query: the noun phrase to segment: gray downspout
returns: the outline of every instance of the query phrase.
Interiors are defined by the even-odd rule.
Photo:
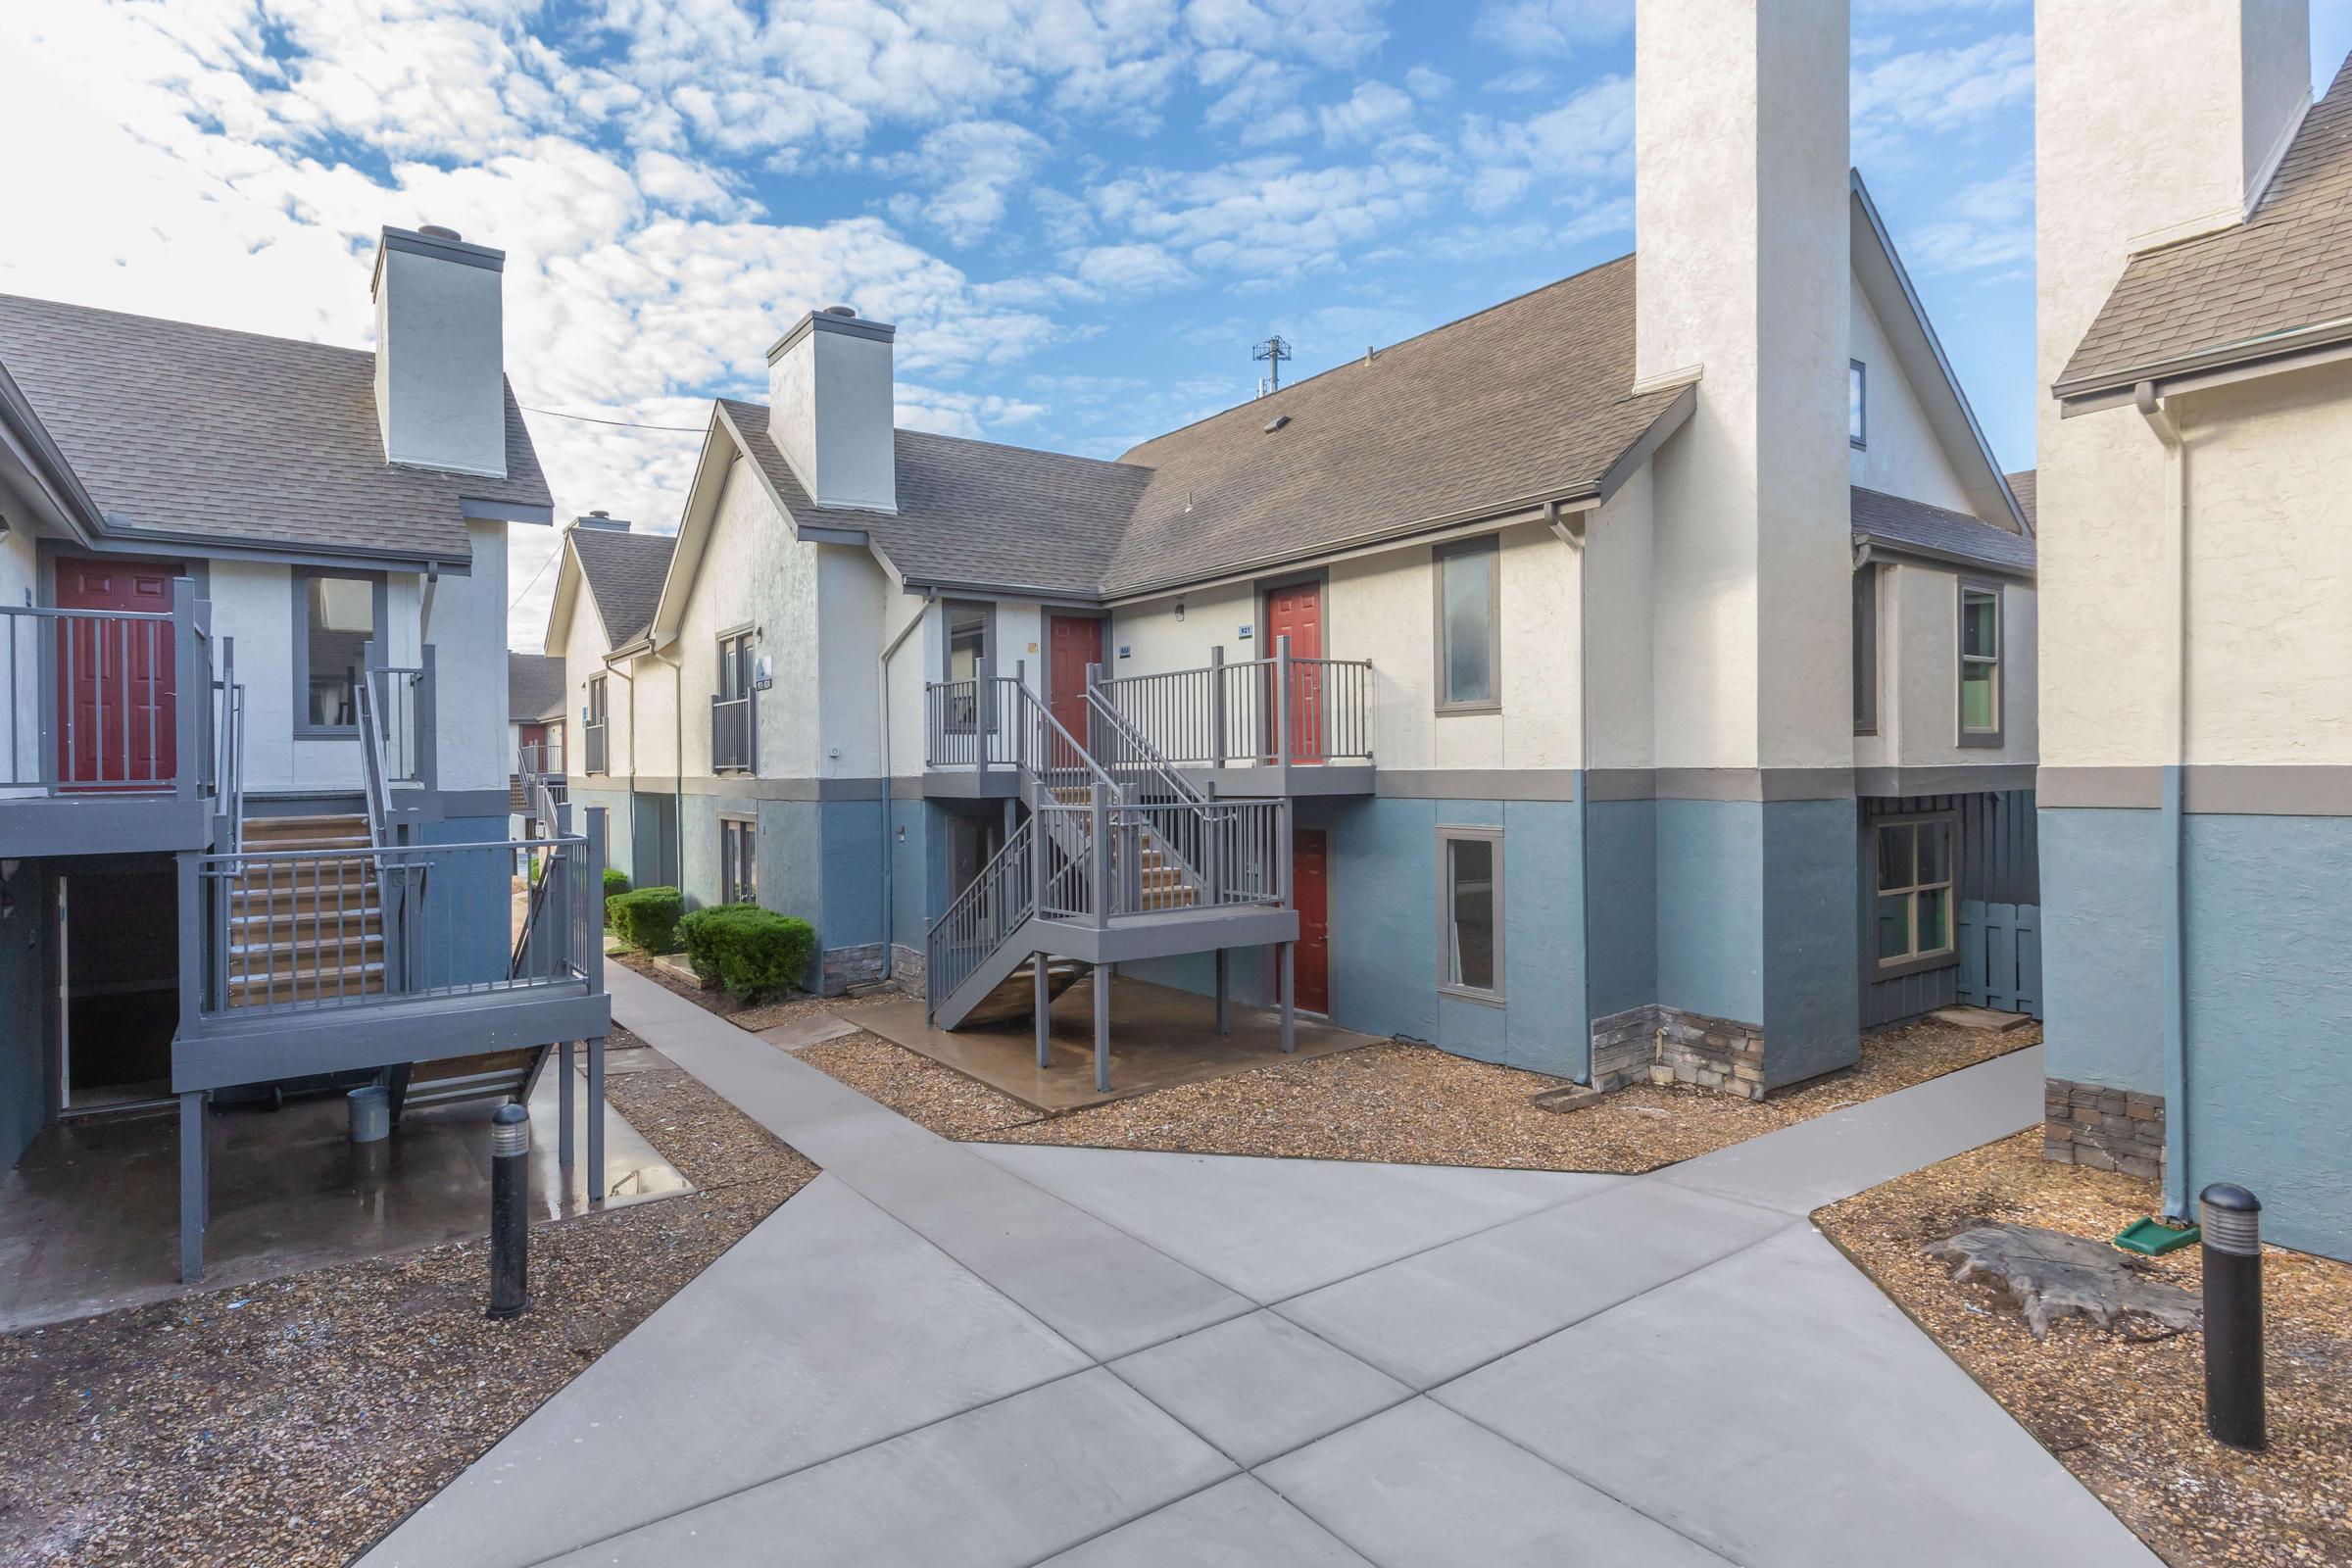
[[[1589,559],[1586,554],[1590,517],[1580,514],[1583,528],[1563,517],[1556,501],[1545,503],[1549,529],[1574,554],[1577,573],[1577,631],[1580,754],[1572,781],[1578,848],[1577,890],[1582,953],[1577,996],[1576,1040],[1585,1059],[1585,1084],[1592,1085],[1591,988],[1592,952],[1590,906],[1590,782],[1592,748],[1589,697],[1591,685],[1587,624]]]
[[[891,748],[889,662],[907,637],[921,623],[935,597],[927,593],[911,617],[884,647],[877,659],[879,702],[879,745],[881,783],[881,881],[884,945],[881,979],[887,983],[895,978],[895,858],[892,842],[893,773]]]
[[[635,706],[634,677],[614,664],[612,654],[609,653],[602,660],[608,674],[621,678],[628,691],[628,715],[630,719],[630,756],[628,760],[628,818],[631,831],[631,844],[634,851],[636,821],[634,809],[636,787],[635,742],[637,734],[637,715]],[[608,711],[608,740],[607,776],[611,776],[609,718]],[[636,867],[634,862],[630,868],[630,880],[634,884]]]
[[[2165,508],[2170,667],[2166,698],[2167,733],[2162,771],[2160,864],[2166,883],[2163,905],[2164,934],[2163,1032],[2166,1055],[2165,1155],[2162,1196],[2165,1218],[2185,1221],[2189,1215],[2189,1127],[2185,1004],[2185,959],[2183,767],[2186,748],[2187,654],[2185,444],[2176,418],[2149,381],[2135,387],[2135,405],[2166,452]]]
[[[683,788],[683,675],[682,661],[665,654],[657,647],[650,650],[657,662],[667,665],[673,670],[673,809],[677,879],[682,895],[685,881]],[[757,760],[755,757],[753,773],[757,774]]]

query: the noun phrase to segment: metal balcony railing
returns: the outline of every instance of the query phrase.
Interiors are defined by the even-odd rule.
[[[45,795],[158,794],[207,795],[215,783],[211,759],[213,662],[209,605],[194,598],[192,581],[181,579],[173,611],[149,612],[0,606],[0,790]]]
[[[1097,688],[1113,710],[1169,761],[1183,767],[1371,762],[1374,681],[1372,662],[1296,657],[1288,651],[1287,638],[1278,640],[1274,658],[1227,662],[1219,651],[1209,666],[1102,680]]]
[[[754,694],[748,693],[735,699],[712,697],[710,712],[710,746],[711,767],[714,772],[756,771],[756,718]]]

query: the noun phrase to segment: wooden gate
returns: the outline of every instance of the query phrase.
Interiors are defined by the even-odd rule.
[[[2041,967],[2038,935],[2038,906],[1963,900],[1959,906],[1959,957],[1958,995],[1961,1002],[1997,1010],[2042,1016]]]

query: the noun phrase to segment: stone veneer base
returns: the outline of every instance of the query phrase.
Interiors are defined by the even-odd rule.
[[[2163,1096],[2049,1077],[2045,1080],[2043,1155],[2053,1161],[2118,1171],[2146,1180],[2161,1180],[2164,1165],[2165,1102]]]
[[[1592,1028],[1591,1077],[1592,1087],[1609,1092],[1641,1081],[1661,1085],[1682,1084],[1716,1089],[1750,1100],[1764,1100],[1762,1032],[1758,1026],[1651,1004],[1595,1020]]]
[[[819,993],[824,996],[839,996],[851,987],[878,982],[883,978],[883,943],[873,943],[825,951],[822,955]]]

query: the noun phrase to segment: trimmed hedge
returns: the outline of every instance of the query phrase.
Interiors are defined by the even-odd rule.
[[[809,922],[748,904],[708,906],[686,915],[677,925],[688,962],[706,985],[716,982],[736,1001],[747,1001],[788,990],[805,976],[815,952],[815,933]]]
[[[646,887],[612,897],[607,903],[608,917],[615,934],[633,947],[648,954],[668,951],[673,945],[683,909],[682,892],[676,887]]]
[[[603,871],[603,891],[605,902],[605,925],[607,929],[613,929],[613,915],[611,903],[613,899],[630,891],[629,881],[625,874],[615,867],[608,866]]]

